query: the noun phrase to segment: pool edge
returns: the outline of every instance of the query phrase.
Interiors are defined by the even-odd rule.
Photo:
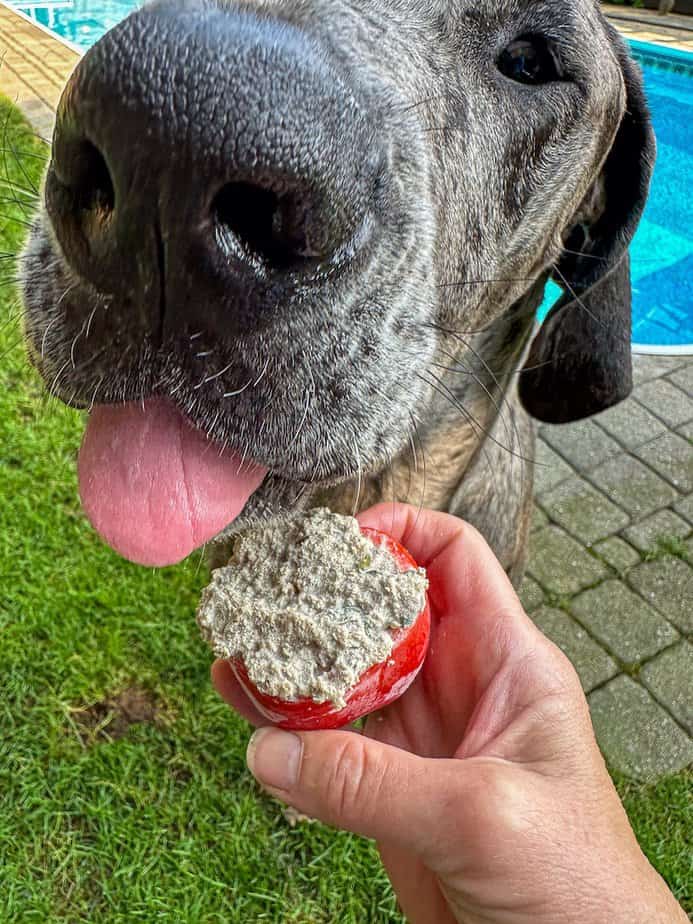
[[[650,355],[673,356],[693,356],[693,344],[677,345],[664,345],[658,346],[654,345],[631,343],[631,352],[636,355]]]
[[[45,26],[30,17],[4,0],[0,0],[0,5],[45,34],[81,57],[85,54],[84,49]]]

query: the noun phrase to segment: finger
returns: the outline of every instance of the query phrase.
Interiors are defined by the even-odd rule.
[[[357,519],[361,525],[381,530],[391,536],[407,548],[421,566],[426,567],[464,528],[464,522],[456,517],[446,514],[399,503],[382,503],[358,514]]]
[[[366,737],[340,731],[293,733],[272,729],[263,729],[255,733],[248,747],[248,766],[258,781],[274,795],[310,817],[351,832],[412,851],[422,856],[444,855],[448,842],[464,840],[464,806],[470,803],[470,786],[480,788],[466,762],[458,760],[428,760]]]
[[[541,635],[527,616],[505,572],[483,537],[470,524],[450,515],[403,505],[382,504],[358,516],[362,525],[386,531],[406,546],[418,563],[427,569],[430,585],[430,595],[440,627],[450,622],[459,640],[463,636],[471,644],[484,646],[489,643],[489,632],[495,632],[500,624],[516,652],[530,648]],[[505,655],[505,647],[493,643],[493,651],[483,648],[484,658],[494,655],[489,671],[497,667],[497,659]]]
[[[398,716],[407,727],[419,727],[417,716],[433,710],[438,719],[427,736],[420,728],[417,737],[425,743],[416,749],[430,756],[451,754],[464,736],[466,757],[477,752],[509,721],[533,700],[569,687],[577,695],[579,688],[574,670],[527,616],[505,572],[482,536],[470,525],[449,515],[402,505],[383,504],[359,516],[360,523],[388,532],[399,541],[405,538],[408,550],[427,570],[433,620],[430,647],[420,677],[399,706]]]
[[[227,661],[218,659],[211,667],[211,676],[213,684],[222,698],[244,718],[253,725],[257,727],[262,727],[270,724],[269,720],[260,713],[250,700],[233,673]]]

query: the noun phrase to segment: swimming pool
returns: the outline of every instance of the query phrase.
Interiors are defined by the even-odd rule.
[[[634,40],[631,44],[634,55],[643,68],[658,141],[658,159],[648,205],[631,249],[633,289],[633,339],[635,352],[693,352],[693,55]],[[559,290],[550,284],[540,318],[546,315]]]
[[[693,352],[693,160],[693,55],[647,43],[633,41],[631,46],[643,69],[658,139],[659,157],[650,200],[643,220],[632,247],[632,266],[634,301],[633,332],[634,350],[642,352]],[[140,4],[131,0],[46,0],[39,2],[8,1],[10,5],[81,50],[86,50],[105,32]],[[545,316],[558,291],[557,287],[550,284],[540,317]]]

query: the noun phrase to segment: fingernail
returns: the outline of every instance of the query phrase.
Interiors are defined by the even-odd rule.
[[[254,777],[262,784],[274,789],[289,790],[294,786],[298,778],[303,746],[302,741],[297,735],[274,728],[263,728],[256,731],[251,738],[247,750],[247,764]]]

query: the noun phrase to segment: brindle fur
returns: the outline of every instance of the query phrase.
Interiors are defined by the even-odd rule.
[[[165,268],[171,279],[156,279],[149,237],[137,242],[138,269],[101,285],[98,265],[77,270],[62,250],[45,210],[38,215],[22,261],[27,335],[32,357],[54,393],[74,407],[167,394],[212,438],[264,463],[273,471],[233,528],[313,502],[349,512],[392,497],[456,513],[479,527],[516,583],[523,572],[532,490],[534,432],[526,407],[542,417],[568,420],[600,409],[625,396],[630,388],[628,343],[629,282],[624,253],[644,204],[654,148],[638,73],[594,0],[247,0],[216,5],[168,0],[146,7],[110,33],[77,71],[57,115],[56,155],[78,98],[92,91],[83,72],[97,62],[115,88],[92,130],[108,139],[123,133],[118,100],[126,97],[143,110],[160,106],[148,125],[152,138],[149,184],[161,183],[162,209],[188,200],[193,173],[177,174],[174,160],[160,161],[168,149],[197,157],[185,125],[195,125],[199,156],[212,157],[216,137],[205,113],[222,110],[228,123],[254,112],[253,88],[231,54],[227,71],[219,72],[219,55],[210,51],[210,67],[176,73],[175,81],[188,81],[184,124],[174,104],[155,96],[184,49],[173,29],[156,19],[162,10],[187,16],[249,13],[284,25],[328,60],[350,101],[344,119],[326,125],[346,148],[331,171],[347,170],[357,132],[387,160],[387,170],[369,249],[356,265],[306,294],[287,289],[280,300],[255,306],[271,322],[260,331],[235,321],[233,297],[196,318],[176,281],[176,260]],[[500,76],[495,61],[504,46],[525,33],[547,35],[559,50],[566,80],[531,90]],[[567,286],[565,302],[535,341],[528,370],[521,372],[535,331],[534,316],[546,279],[551,275]],[[190,224],[182,217],[169,231],[171,253],[184,254]],[[173,298],[154,333],[146,292]],[[159,59],[151,50],[152,34],[167,47]],[[222,396],[253,382],[232,400]],[[115,71],[125,61],[137,71]]]

